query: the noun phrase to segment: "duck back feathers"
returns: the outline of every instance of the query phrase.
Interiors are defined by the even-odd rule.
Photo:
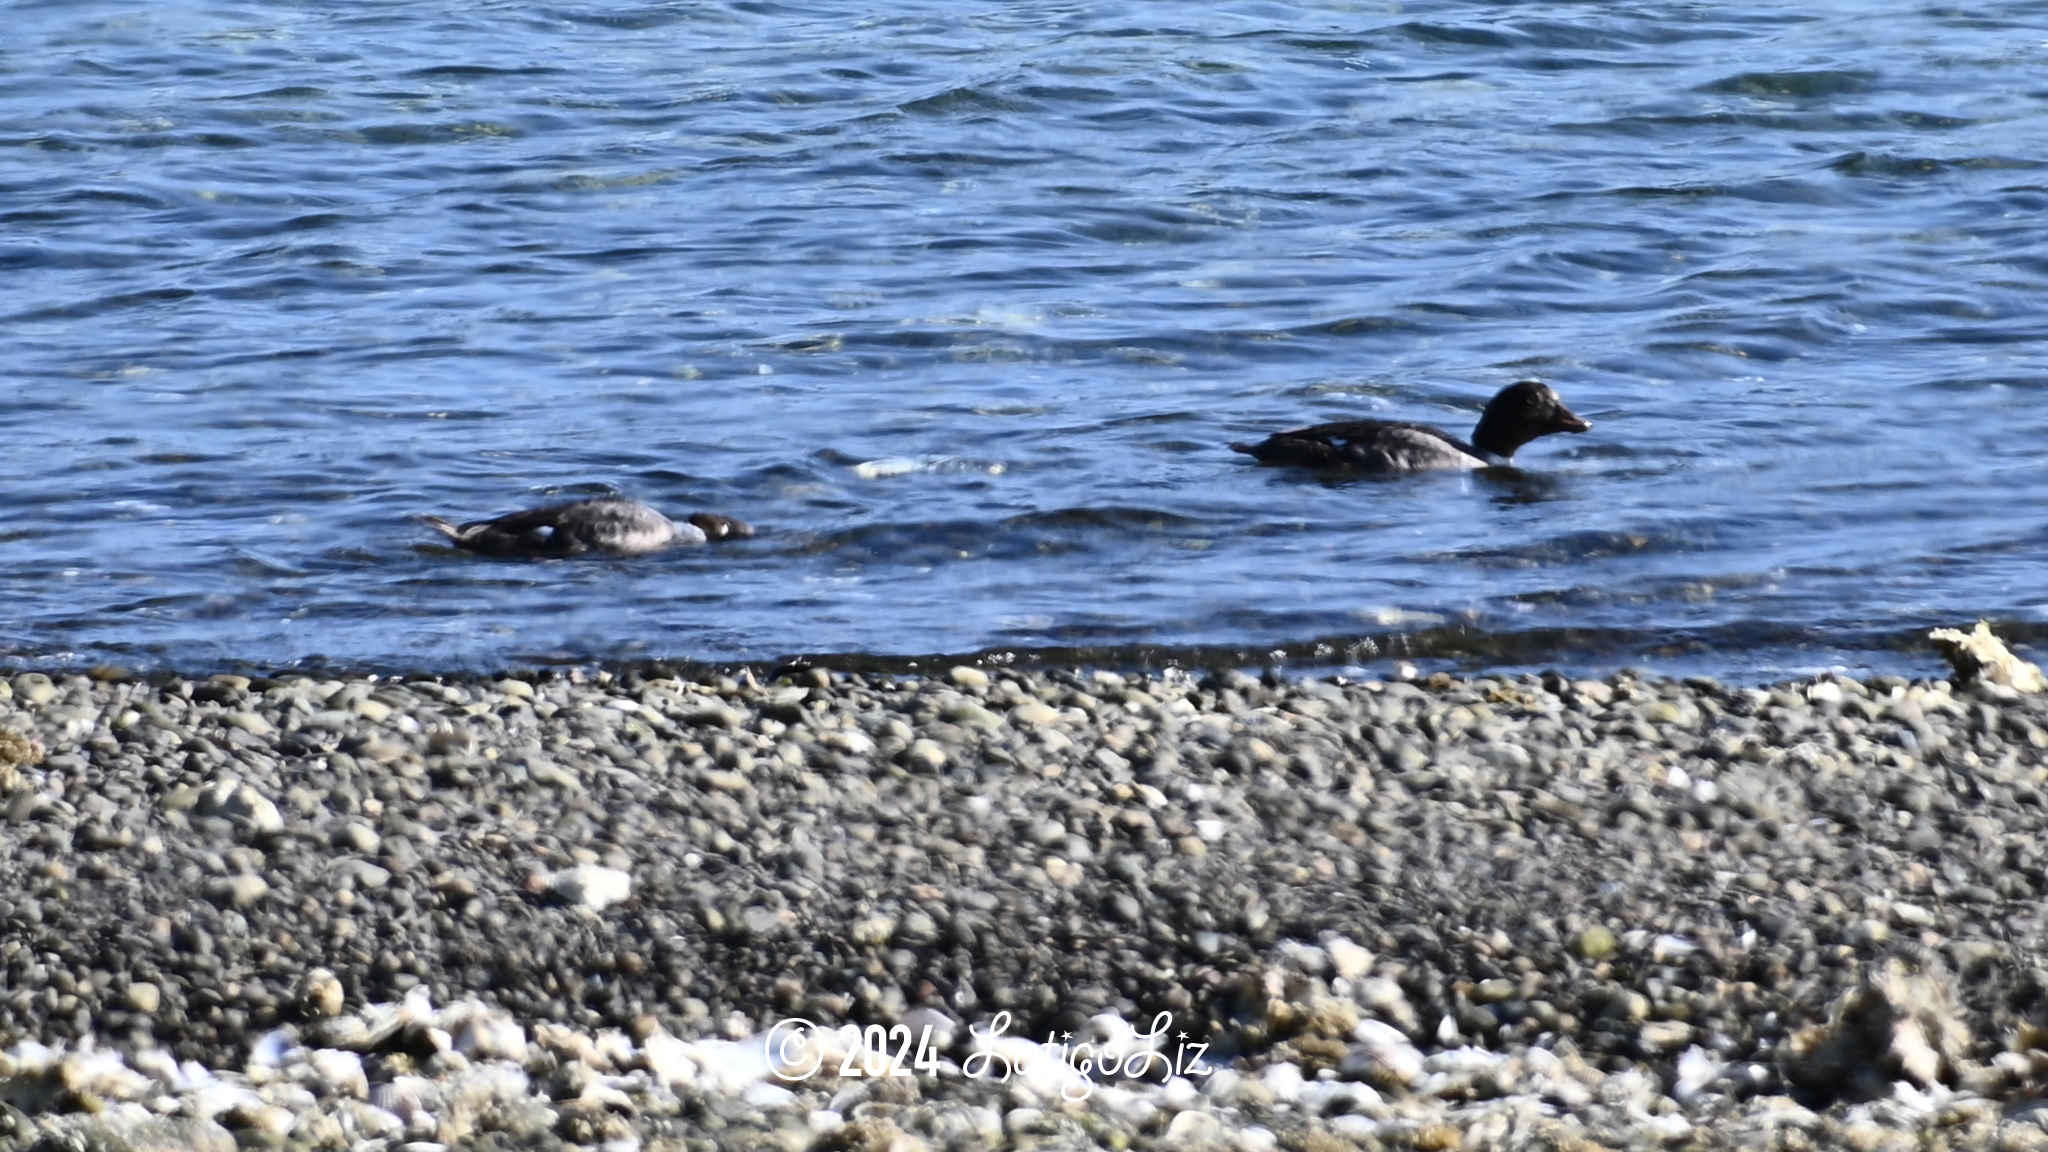
[[[750,536],[753,530],[742,521],[709,513],[697,513],[681,524],[645,504],[616,497],[566,503],[516,512],[491,519],[456,524],[437,516],[421,517],[457,547],[485,555],[561,558],[593,553],[628,556],[649,554],[677,544],[692,544]]]
[[[1549,386],[1528,380],[1503,389],[1489,402],[1469,442],[1429,425],[1377,420],[1335,422],[1278,432],[1257,443],[1232,443],[1231,449],[1251,455],[1261,463],[1382,473],[1454,468],[1471,469],[1508,465],[1519,448],[1536,437],[1561,432],[1585,432],[1592,425],[1569,410]]]
[[[1355,420],[1317,425],[1274,434],[1255,444],[1233,443],[1232,450],[1252,455],[1262,463],[1375,472],[1415,471],[1442,468],[1479,468],[1503,462],[1483,458],[1475,447],[1436,428],[1420,424],[1371,420]]]

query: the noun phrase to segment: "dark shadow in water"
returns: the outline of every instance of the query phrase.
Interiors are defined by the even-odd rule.
[[[1570,496],[1571,486],[1568,478],[1554,474],[1530,472],[1511,467],[1483,469],[1478,475],[1490,485],[1490,502],[1498,506],[1506,506],[1552,502],[1566,499]]]
[[[1571,490],[1568,478],[1551,474],[1532,472],[1509,466],[1478,469],[1470,473],[1488,484],[1490,501],[1498,506],[1550,502],[1568,498]],[[1346,469],[1317,469],[1289,467],[1271,469],[1271,479],[1336,488],[1349,488],[1357,485],[1414,483],[1468,474],[1458,470],[1449,469],[1397,472],[1368,472]]]
[[[798,555],[834,554],[846,558],[885,559],[895,563],[928,564],[971,558],[1013,559],[1062,555],[1115,546],[1129,540],[1155,540],[1201,535],[1205,522],[1178,514],[1139,507],[1101,506],[1028,513],[992,520],[965,518],[911,522],[869,522],[807,536],[791,550]]]

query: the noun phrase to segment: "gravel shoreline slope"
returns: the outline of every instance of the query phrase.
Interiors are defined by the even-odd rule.
[[[50,1147],[833,1147],[1567,1148],[1640,1146],[2048,1148],[2032,1103],[2048,1070],[2048,954],[2043,935],[2048,703],[2001,688],[1882,678],[1732,689],[1704,680],[1501,678],[1353,684],[960,668],[929,679],[805,672],[774,684],[648,678],[108,681],[27,673],[1,683],[0,890],[0,1144]],[[785,1017],[933,1030],[938,1060],[906,1076],[846,1078],[832,1037],[825,1072],[799,1083],[768,1076],[763,1034]],[[1163,1011],[1217,1072],[1084,1081],[1031,1041],[1146,1031]],[[1009,1018],[1002,1083],[964,1030]]]

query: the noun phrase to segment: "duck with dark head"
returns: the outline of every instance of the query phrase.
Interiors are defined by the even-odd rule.
[[[1539,437],[1556,433],[1584,433],[1593,425],[1567,408],[1553,389],[1538,381],[1522,381],[1501,390],[1487,405],[1468,443],[1432,425],[1374,420],[1335,422],[1276,433],[1257,443],[1231,443],[1231,449],[1254,456],[1262,464],[1299,466],[1373,473],[1388,473],[1443,469],[1472,469],[1507,466],[1521,447]]]

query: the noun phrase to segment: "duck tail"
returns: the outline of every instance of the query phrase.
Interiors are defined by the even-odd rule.
[[[458,543],[463,540],[463,533],[457,525],[443,518],[428,514],[424,514],[417,517],[421,522],[441,533],[450,540]]]

